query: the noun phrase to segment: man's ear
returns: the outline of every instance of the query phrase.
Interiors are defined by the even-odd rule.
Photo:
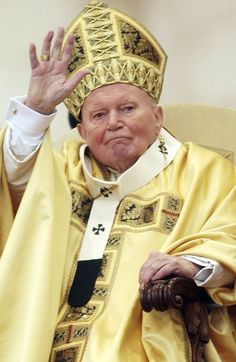
[[[161,105],[158,104],[155,106],[154,113],[156,120],[156,127],[157,133],[158,135],[161,129],[162,128],[164,115],[163,108]]]
[[[83,124],[79,123],[77,125],[77,129],[80,136],[81,137],[85,140],[86,140],[86,134]]]

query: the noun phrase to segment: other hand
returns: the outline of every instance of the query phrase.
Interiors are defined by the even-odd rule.
[[[57,105],[61,103],[72,91],[84,76],[90,73],[89,70],[83,70],[75,74],[69,79],[67,79],[67,70],[71,58],[74,39],[72,34],[69,35],[62,51],[62,45],[64,34],[64,28],[59,28],[53,44],[52,43],[54,35],[53,31],[48,32],[43,42],[41,57],[41,62],[36,53],[36,47],[34,43],[30,45],[29,53],[31,66],[31,76],[27,98],[25,104],[30,108],[42,114],[51,114]]]
[[[143,265],[140,270],[139,279],[140,285],[145,284],[153,280],[162,279],[170,275],[182,276],[184,277],[193,278],[196,273],[202,268],[196,265],[185,259],[178,256],[173,256],[159,252],[152,252],[146,261]]]

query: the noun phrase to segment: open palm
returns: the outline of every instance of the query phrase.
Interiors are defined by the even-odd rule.
[[[64,29],[59,27],[53,46],[52,42],[54,35],[53,31],[48,32],[44,40],[42,50],[42,54],[44,58],[48,58],[48,60],[40,61],[37,56],[35,44],[31,44],[29,52],[32,72],[29,87],[26,105],[34,110],[43,114],[51,114],[57,105],[63,101],[72,91],[78,83],[85,75],[89,74],[89,70],[83,70],[74,74],[71,78],[67,79],[67,70],[71,57],[74,38],[71,34],[68,37],[62,50],[62,45],[64,34]]]

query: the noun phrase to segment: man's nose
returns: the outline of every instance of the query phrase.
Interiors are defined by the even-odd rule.
[[[114,130],[120,127],[121,118],[119,114],[119,112],[118,112],[114,110],[115,111],[111,111],[109,114],[107,125],[107,128],[110,130]]]

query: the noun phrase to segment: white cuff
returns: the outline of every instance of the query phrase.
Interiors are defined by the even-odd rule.
[[[47,116],[34,111],[23,104],[27,96],[19,96],[21,97],[11,98],[9,102],[9,105],[6,117],[9,125],[10,131],[6,136],[6,143],[5,152],[9,152],[9,157],[15,158],[15,160],[22,161],[24,160],[27,161],[28,156],[31,157],[31,153],[33,153],[37,150],[40,145],[44,135],[50,123],[55,116],[56,112],[51,115]]]
[[[14,127],[15,126],[26,134],[34,136],[39,137],[44,133],[49,126],[54,117],[55,117],[56,111],[50,115],[44,115],[37,112],[27,107],[24,103],[26,99],[26,96],[22,96],[18,97],[14,97],[9,100],[8,110],[6,116],[6,118],[9,124]]]
[[[4,142],[4,159],[7,176],[11,189],[23,190],[25,188],[30,176],[35,160],[37,156],[37,152],[41,145],[43,137],[50,123],[54,117],[56,112],[48,116],[40,114],[25,106],[24,103],[26,96],[23,96],[15,98],[10,98],[9,105],[6,117],[9,127],[6,132]]]
[[[202,257],[200,257],[189,255],[184,255],[186,256],[181,256],[189,261],[203,267],[193,278],[197,286],[210,287],[210,288],[217,287],[223,287],[229,285],[233,283],[235,279],[235,274],[229,270],[225,268],[220,264],[216,261]]]

